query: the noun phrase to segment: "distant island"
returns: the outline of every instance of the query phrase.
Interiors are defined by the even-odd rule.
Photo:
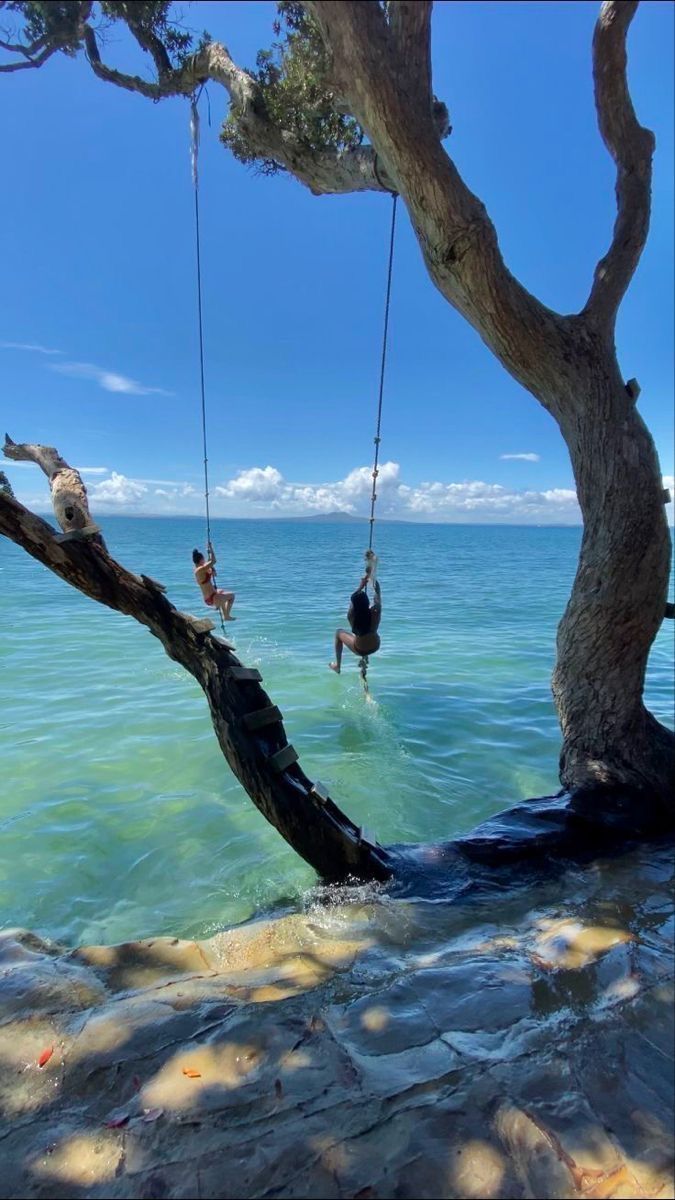
[[[277,518],[279,520],[290,520],[296,522],[327,522],[341,524],[368,523],[368,518],[356,515],[343,511],[335,511],[328,513],[323,513],[311,515]]]

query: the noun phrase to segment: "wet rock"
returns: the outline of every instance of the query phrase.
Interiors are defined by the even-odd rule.
[[[10,964],[0,968],[0,1024],[14,1020],[18,1014],[30,1012],[31,1014],[61,1012],[71,1009],[82,1010],[104,1001],[106,994],[105,989],[93,974],[84,970],[65,965],[62,961],[32,950],[25,953],[13,954]]]
[[[164,938],[66,953],[22,932],[0,940],[0,1102],[2,1113],[0,1194],[9,1197],[221,1197],[452,1198],[569,1197],[573,1200],[672,1195],[673,1130],[673,962],[666,936],[673,868],[665,851],[645,848],[616,862],[598,860],[589,869],[500,894],[498,922],[494,902],[426,905],[383,899],[380,922],[377,902],[360,901],[227,931],[203,944]],[[39,1068],[43,1050],[54,1050]]]
[[[184,976],[202,975],[212,973],[214,969],[204,945],[179,939],[157,938],[121,944],[116,946],[93,946],[80,948],[67,958],[74,963],[83,963],[94,969],[111,991],[129,991],[160,986],[164,982]]]

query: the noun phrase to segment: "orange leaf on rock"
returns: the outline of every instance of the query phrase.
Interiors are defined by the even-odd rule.
[[[38,1067],[40,1068],[44,1067],[51,1058],[54,1052],[54,1048],[53,1045],[43,1049],[38,1059]]]
[[[201,1072],[195,1069],[191,1068],[183,1068],[183,1073],[186,1077],[191,1078],[201,1078]]]
[[[105,1128],[115,1129],[124,1127],[129,1121],[130,1117],[128,1113],[119,1116],[109,1121],[105,1122]]]

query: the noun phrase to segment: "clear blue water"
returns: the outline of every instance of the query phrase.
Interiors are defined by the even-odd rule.
[[[366,705],[351,655],[340,679],[327,670],[334,627],[344,622],[348,596],[360,573],[365,526],[224,520],[215,524],[221,584],[235,586],[237,624],[230,625],[241,661],[260,667],[308,774],[327,783],[341,807],[385,842],[446,839],[521,798],[556,791],[559,734],[550,693],[555,631],[573,580],[580,534],[578,529],[380,525],[378,535],[384,605],[382,650],[371,664],[372,705]],[[266,908],[297,901],[315,877],[257,812],[228,770],[215,741],[202,692],[142,627],[80,596],[6,541],[0,540],[0,746],[3,786],[0,801],[0,924],[19,924],[70,942],[109,942],[162,933],[200,937]],[[104,522],[109,549],[127,566],[164,582],[177,607],[204,615],[192,578],[190,550],[204,539],[200,521],[108,518]],[[672,631],[663,626],[651,655],[646,700],[660,720],[673,724]]]

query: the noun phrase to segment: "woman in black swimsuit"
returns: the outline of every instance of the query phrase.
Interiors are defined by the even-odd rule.
[[[343,629],[337,629],[335,637],[335,661],[329,664],[331,670],[340,675],[343,650],[345,646],[359,657],[364,658],[373,654],[379,649],[381,644],[378,629],[380,624],[382,608],[381,592],[379,582],[374,583],[375,596],[372,606],[369,602],[366,590],[369,579],[369,575],[364,575],[357,590],[353,593],[348,614],[348,619],[352,632],[350,633]]]

